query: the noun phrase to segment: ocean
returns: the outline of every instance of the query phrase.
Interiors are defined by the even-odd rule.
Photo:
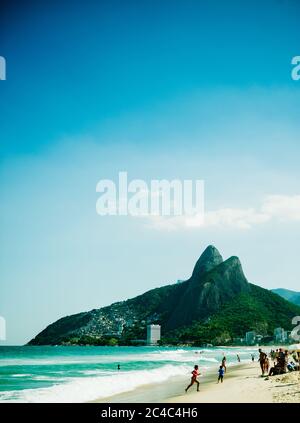
[[[185,347],[181,348],[169,347],[65,347],[58,346],[53,347],[14,347],[0,346],[0,402],[85,402],[97,400],[132,391],[140,387],[150,384],[159,384],[177,377],[186,377],[187,383],[194,365],[198,364],[202,375],[215,368],[216,373],[224,353],[230,366],[237,363],[237,354],[239,354],[242,362],[250,362],[252,353],[256,353],[257,360],[257,347],[239,347],[197,348]]]

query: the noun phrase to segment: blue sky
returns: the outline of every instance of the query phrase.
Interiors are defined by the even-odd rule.
[[[239,255],[248,280],[268,288],[283,287],[299,290],[298,245],[300,215],[299,196],[299,133],[300,81],[291,80],[291,58],[300,54],[299,5],[297,1],[232,2],[168,1],[136,2],[132,1],[30,2],[16,9],[11,1],[1,12],[0,53],[7,61],[7,81],[0,81],[0,121],[1,257],[0,314],[7,319],[7,344],[24,343],[51,322],[64,315],[91,309],[134,296],[154,287],[189,277],[196,259],[208,244],[215,244],[224,256]],[[205,183],[205,206],[209,223],[204,227],[185,228],[183,221],[166,222],[162,219],[158,223],[130,217],[101,217],[96,214],[96,184],[102,177],[117,180],[118,171],[127,170],[130,178],[204,179]]]

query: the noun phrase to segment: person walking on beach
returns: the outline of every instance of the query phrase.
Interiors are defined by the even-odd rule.
[[[218,382],[217,382],[218,384],[220,380],[222,384],[223,382],[224,374],[224,370],[222,366],[222,364],[219,368],[218,373]]]
[[[223,367],[226,374],[226,357],[224,354],[222,361],[222,365],[221,363],[222,367],[222,369]]]
[[[262,376],[264,376],[265,372],[268,371],[269,364],[268,361],[267,354],[262,351],[262,349],[260,349],[258,350],[259,354],[259,358],[258,360],[260,363],[261,370],[262,372]]]
[[[241,362],[239,354],[237,354],[237,359],[239,363]]]
[[[192,372],[191,382],[187,387],[185,390],[186,393],[190,387],[195,383],[197,384],[197,392],[199,392],[199,386],[200,384],[197,378],[200,374],[201,373],[197,370],[199,369],[198,365],[196,365],[195,364],[194,369]]]

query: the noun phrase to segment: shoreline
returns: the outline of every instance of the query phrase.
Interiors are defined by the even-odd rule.
[[[199,393],[193,393],[174,397],[167,400],[168,403],[202,403],[295,403],[300,403],[300,371],[289,372],[285,374],[269,377],[267,380],[267,376],[262,377],[259,364],[256,362],[252,363],[237,365],[235,368],[229,367],[228,372],[224,378],[223,384],[211,383],[203,384],[202,389]]]
[[[186,395],[182,395],[170,398],[166,401],[172,403],[196,403],[200,402],[207,403],[269,403],[273,402],[271,393],[266,384],[265,378],[261,377],[260,372],[260,368],[257,362],[246,364],[240,364],[233,366],[228,366],[227,371],[224,377],[224,382],[218,384],[216,379],[207,381],[207,383],[203,383],[200,388],[200,392],[191,392]]]
[[[196,392],[196,385],[192,386],[186,394],[184,390],[189,381],[189,376],[177,377],[171,378],[164,383],[157,384],[145,385],[131,391],[105,398],[101,398],[92,402],[99,403],[127,403],[132,402],[141,403],[145,402],[150,403],[300,403],[300,372],[296,371],[277,376],[273,376],[266,380],[266,376],[262,378],[259,364],[254,362],[229,365],[223,383],[217,383],[217,368],[207,370],[204,375],[200,378],[200,392]]]

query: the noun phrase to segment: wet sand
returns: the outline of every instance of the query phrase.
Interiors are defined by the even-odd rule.
[[[200,379],[200,392],[196,392],[196,385],[192,386],[186,394],[184,390],[189,382],[189,377],[178,377],[169,379],[165,384],[157,384],[145,385],[135,390],[95,401],[105,403],[118,403],[135,402],[140,403],[144,402],[151,403],[247,403],[258,403],[287,402],[300,403],[300,372],[293,372],[285,375],[270,377],[268,381],[265,377],[261,377],[260,368],[258,362],[228,366],[226,374],[224,378],[224,382],[217,384],[217,369],[208,370]]]

